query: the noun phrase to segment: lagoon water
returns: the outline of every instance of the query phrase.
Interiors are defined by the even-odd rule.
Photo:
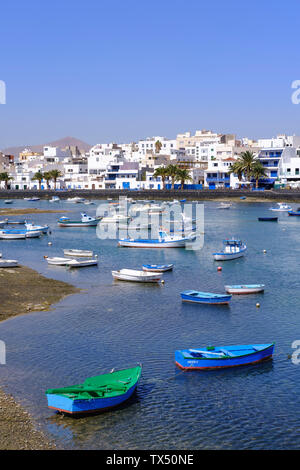
[[[300,366],[291,361],[293,341],[300,339],[300,284],[299,267],[300,245],[300,218],[288,217],[287,213],[278,213],[278,223],[258,222],[257,217],[275,215],[267,209],[273,204],[242,201],[234,204],[229,210],[217,210],[218,202],[205,202],[205,236],[203,249],[198,252],[181,249],[142,249],[120,248],[115,240],[101,240],[96,237],[95,228],[59,228],[57,224],[58,214],[27,215],[27,219],[39,224],[48,223],[52,233],[39,239],[15,240],[0,240],[0,250],[5,258],[16,259],[46,276],[69,282],[81,288],[83,292],[65,298],[48,312],[37,312],[17,317],[0,324],[0,339],[6,342],[7,365],[0,365],[0,382],[5,391],[9,392],[31,413],[38,424],[60,447],[73,449],[297,449],[300,445],[300,411],[299,402]],[[48,409],[44,391],[48,388],[70,385],[112,369],[132,366],[138,362],[143,364],[142,377],[136,393],[129,402],[117,409],[93,416],[77,419],[62,416]],[[174,366],[174,350],[189,347],[272,342],[276,342],[273,361],[246,367],[203,372],[195,371],[183,372]],[[181,302],[180,291],[190,289],[222,293],[225,284],[263,283],[267,286],[264,294],[233,296],[229,306],[194,305]],[[174,270],[164,274],[165,284],[160,286],[113,281],[110,271],[124,267],[139,268],[145,263],[174,263]],[[63,256],[63,248],[93,249],[99,256],[99,266],[73,270],[48,265],[43,256]],[[221,248],[223,238],[237,236],[248,244],[247,257],[223,263],[214,261],[211,253]],[[29,202],[17,199],[11,207],[34,207],[44,209],[66,209],[78,215],[82,210],[93,216],[98,205],[86,206],[61,202],[53,205],[47,201]],[[219,273],[216,268],[222,263],[223,270]]]

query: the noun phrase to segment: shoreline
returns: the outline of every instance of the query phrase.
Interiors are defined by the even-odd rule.
[[[53,305],[69,295],[80,292],[81,290],[70,284],[45,277],[32,269],[24,266],[20,266],[15,268],[0,268],[0,296],[1,300],[0,311],[0,322],[21,315],[38,311],[49,311]],[[14,399],[10,394],[6,394],[0,384],[0,450],[54,450],[58,447],[46,437],[44,433],[39,430],[30,414],[18,403]]]

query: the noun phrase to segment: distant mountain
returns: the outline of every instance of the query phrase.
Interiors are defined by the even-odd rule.
[[[84,153],[90,150],[91,146],[85,142],[82,141],[73,137],[64,137],[64,138],[54,141],[38,145],[29,145],[27,144],[22,146],[14,147],[9,147],[1,150],[4,154],[18,156],[20,152],[21,152],[26,148],[30,148],[33,152],[37,152],[39,153],[43,151],[43,147],[48,145],[62,148],[69,147],[67,146],[73,147],[77,146],[82,153]]]

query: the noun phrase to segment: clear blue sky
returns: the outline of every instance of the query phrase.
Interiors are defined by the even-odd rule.
[[[291,82],[300,78],[299,53],[299,21],[300,5],[298,1],[236,0],[90,0],[11,0],[1,4],[0,80],[5,80],[7,88],[7,105],[0,105],[0,148],[12,145],[42,143],[70,135],[91,143],[116,141],[124,142],[155,135],[163,135],[172,139],[179,132],[204,128],[251,137],[272,136],[280,132],[300,134],[300,107],[291,103]]]

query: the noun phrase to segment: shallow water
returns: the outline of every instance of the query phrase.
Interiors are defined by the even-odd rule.
[[[300,366],[293,364],[289,356],[293,353],[292,342],[300,338],[299,317],[299,284],[300,220],[278,212],[278,223],[258,222],[256,217],[275,215],[268,210],[270,203],[249,203],[245,201],[233,205],[230,210],[217,210],[218,203],[205,202],[205,241],[203,250],[196,252],[179,249],[157,250],[118,248],[115,240],[98,240],[94,228],[59,228],[57,224],[58,214],[42,214],[26,216],[31,221],[50,224],[51,235],[36,239],[8,241],[0,239],[0,250],[5,258],[13,258],[47,276],[69,282],[83,289],[81,293],[66,298],[48,312],[38,312],[14,318],[0,324],[0,339],[6,342],[8,364],[0,366],[1,384],[25,406],[48,435],[66,448],[91,449],[299,449],[299,404]],[[58,415],[48,410],[44,390],[77,383],[89,376],[108,371],[112,368],[132,366],[138,362],[143,364],[142,378],[136,393],[129,402],[117,409],[95,416],[78,419]],[[204,372],[181,372],[174,364],[174,351],[181,348],[232,344],[262,343],[276,341],[273,361],[241,368]],[[182,303],[179,294],[181,290],[192,289],[223,293],[225,284],[263,283],[267,286],[264,294],[233,297],[229,306],[213,306]],[[138,268],[145,263],[172,263],[175,271],[164,273],[165,285],[159,286],[112,281],[111,270],[125,267]],[[99,256],[99,266],[73,270],[48,265],[42,256],[63,256],[62,248],[93,249]],[[247,257],[223,263],[213,261],[212,252],[220,249],[223,239],[233,236],[243,239],[248,245]],[[98,206],[83,206],[62,202],[56,205],[45,201],[31,203],[19,200],[9,207],[32,207],[50,209],[67,209],[78,215],[82,210],[93,216]],[[217,267],[222,263],[223,271],[217,273]]]

